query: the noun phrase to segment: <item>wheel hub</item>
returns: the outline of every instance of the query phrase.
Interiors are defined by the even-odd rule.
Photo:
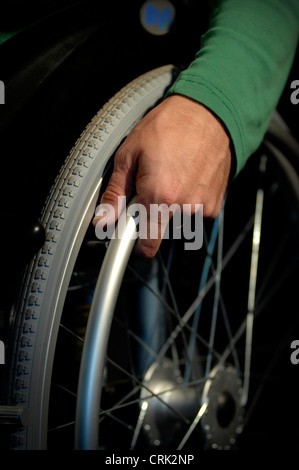
[[[243,408],[241,404],[241,399],[242,393],[241,382],[237,375],[236,369],[230,366],[226,368],[218,365],[211,373],[209,378],[206,383],[203,392],[203,402],[208,402],[208,407],[202,419],[203,427],[206,433],[206,443],[208,448],[215,449],[229,449],[235,445],[237,436],[243,431]]]
[[[181,436],[184,421],[193,419],[200,405],[200,399],[201,395],[200,390],[195,387],[186,387],[182,386],[183,379],[180,370],[175,366],[173,362],[167,359],[163,359],[162,363],[154,363],[148,370],[144,379],[144,387],[141,394],[142,404],[141,408],[145,411],[142,417],[142,433],[149,445],[164,446],[174,441],[176,436]]]

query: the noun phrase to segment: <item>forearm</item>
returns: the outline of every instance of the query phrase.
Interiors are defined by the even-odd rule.
[[[237,173],[243,167],[248,157],[254,152],[261,142],[284,87],[295,55],[299,31],[299,0],[223,0],[216,2],[218,6],[213,10],[209,29],[203,38],[201,50],[197,54],[195,60],[179,77],[168,94],[181,94],[197,100],[213,111],[224,123],[231,139],[237,160]]]

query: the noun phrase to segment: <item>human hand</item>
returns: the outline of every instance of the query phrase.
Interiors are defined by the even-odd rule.
[[[118,197],[124,196],[129,200],[136,191],[137,197],[137,203],[145,206],[148,216],[150,212],[150,204],[165,204],[169,206],[176,203],[183,209],[183,204],[188,204],[193,215],[197,204],[203,204],[203,216],[214,218],[219,214],[228,183],[231,165],[230,140],[222,124],[211,111],[199,103],[182,95],[174,95],[167,98],[145,116],[136,126],[117,151],[114,162],[114,169],[107,187],[101,199],[101,204],[109,204],[113,206],[117,218],[118,202]],[[161,225],[158,238],[154,239],[149,236],[138,240],[137,250],[143,257],[152,258],[158,250],[166,227]],[[101,223],[101,217],[95,216],[93,224]]]

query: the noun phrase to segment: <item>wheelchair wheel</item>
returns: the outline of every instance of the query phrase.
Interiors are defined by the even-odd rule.
[[[126,236],[121,241],[116,237],[107,244],[97,239],[90,224],[99,195],[109,176],[111,158],[118,146],[139,119],[162,98],[172,79],[174,67],[166,66],[145,74],[120,91],[95,117],[79,139],[61,171],[46,202],[41,221],[46,230],[46,242],[29,267],[13,324],[15,350],[13,354],[10,397],[12,402],[30,410],[29,425],[12,433],[13,448],[32,449],[82,448],[87,449],[208,449],[283,444],[299,436],[295,425],[290,429],[291,416],[297,411],[295,370],[290,358],[290,346],[298,326],[295,282],[298,278],[298,174],[299,152],[288,132],[279,132],[273,125],[264,143],[230,187],[221,214],[215,221],[204,220],[203,247],[197,251],[185,250],[185,239],[164,240],[155,260],[135,259],[132,238],[135,228],[132,217],[127,217]],[[280,404],[284,405],[284,414],[279,411]],[[288,437],[283,431],[289,425]]]
[[[12,386],[10,393],[10,401],[30,410],[30,423],[26,428],[13,434],[13,446],[17,448],[39,449],[47,447],[49,401],[53,361],[62,311],[74,267],[80,248],[94,211],[106,164],[116,148],[143,114],[161,98],[171,81],[174,67],[166,66],[141,76],[123,89],[95,116],[76,143],[59,174],[47,199],[40,221],[46,231],[46,243],[31,263],[25,276],[19,303],[14,313],[12,324],[14,335],[12,342],[14,349],[10,382]],[[100,260],[95,263],[96,270],[100,265]]]

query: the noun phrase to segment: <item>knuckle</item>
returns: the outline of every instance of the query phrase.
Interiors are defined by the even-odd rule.
[[[121,194],[120,188],[112,182],[111,182],[104,192],[101,198],[101,204],[110,204],[115,205],[113,204],[117,203],[118,199]]]
[[[183,199],[182,194],[181,188],[171,182],[167,180],[161,182],[160,189],[159,203],[165,205],[169,207],[176,204],[180,204],[182,199]]]
[[[203,204],[203,213],[204,217],[209,218],[215,219],[219,216],[221,209],[221,205],[220,201],[216,200],[217,201],[210,199],[209,198],[207,202]]]
[[[132,154],[131,149],[131,147],[127,141],[125,141],[118,150],[115,155],[114,160],[114,170],[115,172],[126,173],[131,172],[132,166],[134,166],[134,151]]]
[[[203,214],[205,218],[214,218],[215,207],[215,203],[213,199],[210,194],[206,194],[206,195],[203,202]]]
[[[117,171],[125,172],[128,170],[127,157],[127,153],[120,149],[116,154],[115,156],[114,163],[114,170]]]

